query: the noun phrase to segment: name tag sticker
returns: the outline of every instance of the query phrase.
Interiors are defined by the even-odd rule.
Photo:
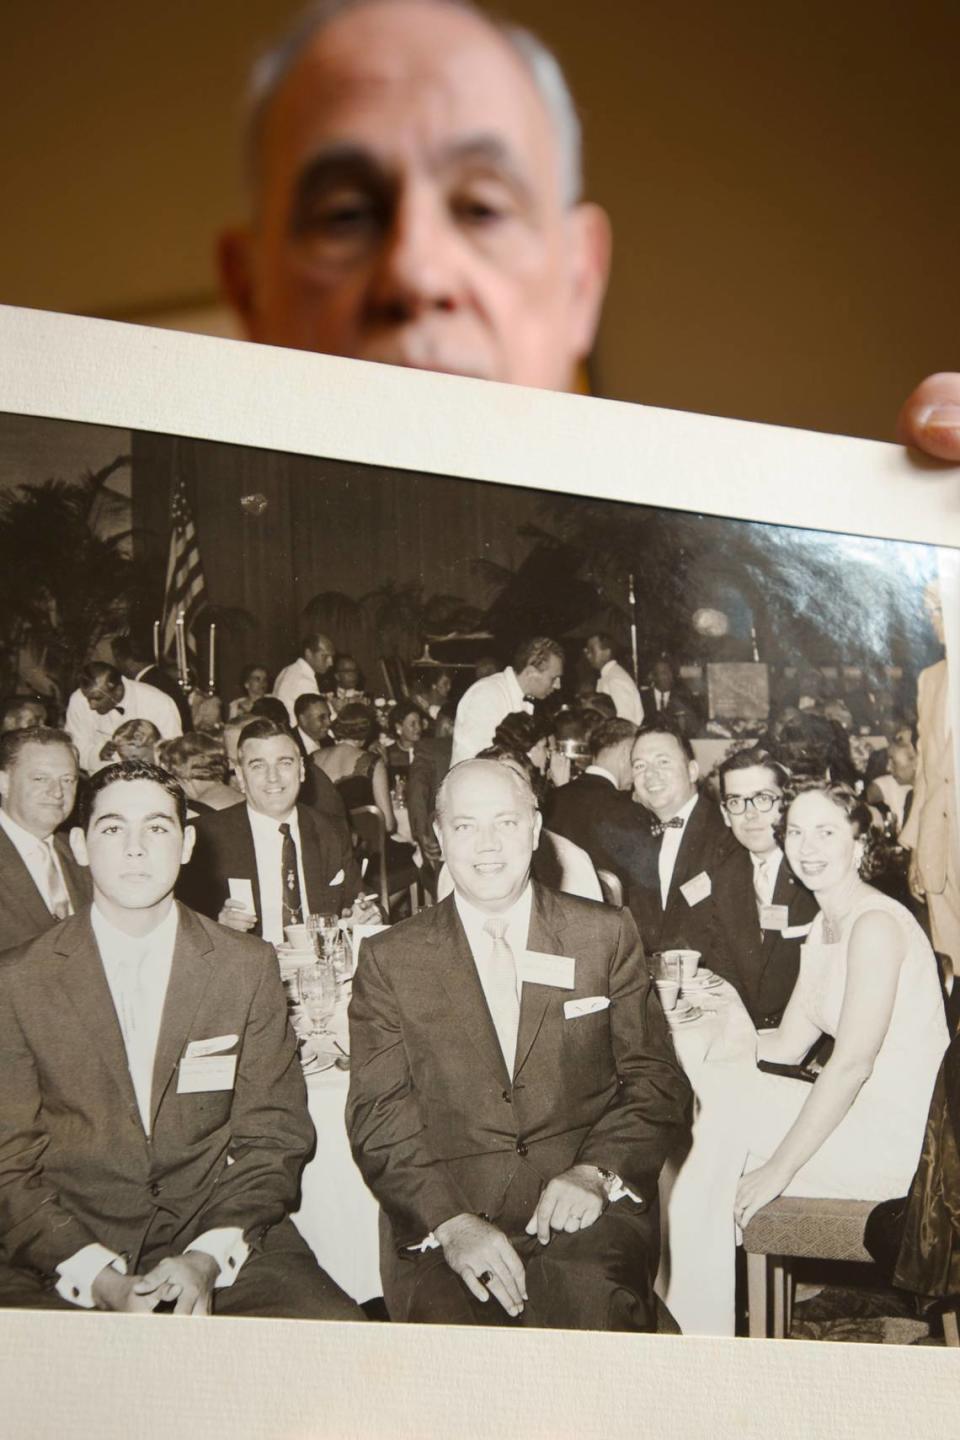
[[[699,874],[689,880],[679,888],[688,906],[692,907],[709,897],[712,892],[712,886],[710,876],[702,870]]]
[[[762,930],[769,931],[786,932],[788,919],[788,907],[784,905],[764,904],[760,906],[760,922]]]
[[[608,996],[592,996],[564,1002],[564,1019],[576,1018],[608,1009],[611,1001]]]
[[[813,922],[811,921],[805,924],[791,927],[785,926],[782,933],[784,939],[804,938],[808,936],[812,927]]]
[[[517,959],[517,971],[519,979],[525,983],[543,985],[570,990],[574,988],[575,980],[575,958],[525,950]]]
[[[242,903],[248,913],[256,913],[252,883],[249,878],[228,878],[229,899]]]
[[[186,1056],[179,1062],[177,1092],[181,1094],[233,1090],[237,1063],[237,1054],[227,1055]]]
[[[192,1041],[188,1043],[185,1054],[187,1058],[201,1057],[211,1055],[231,1049],[238,1041],[238,1035],[230,1034],[201,1040]]]

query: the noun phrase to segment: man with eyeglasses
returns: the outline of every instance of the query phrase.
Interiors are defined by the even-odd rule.
[[[815,898],[790,872],[776,835],[788,772],[760,745],[731,755],[718,771],[723,818],[737,843],[726,855],[715,876],[714,932],[710,942],[710,967],[734,985],[758,1029],[777,1027],[795,984],[799,968],[800,949],[818,909]]]

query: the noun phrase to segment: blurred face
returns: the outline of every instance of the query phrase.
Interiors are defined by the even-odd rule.
[[[104,678],[95,685],[83,689],[83,693],[90,707],[98,714],[106,714],[122,702],[124,691],[122,681],[113,686]]]
[[[532,749],[527,752],[527,756],[534,766],[541,774],[545,772],[549,756],[549,745],[546,737],[539,741]]]
[[[350,660],[346,661],[338,661],[335,668],[335,677],[338,685],[341,689],[352,690],[357,688],[359,672],[356,662]]]
[[[300,728],[313,740],[318,743],[326,736],[329,730],[331,721],[331,712],[326,702],[320,701],[312,704],[303,710],[299,722]]]
[[[318,675],[326,674],[334,664],[335,652],[332,643],[325,637],[319,637],[316,647],[312,649],[308,647],[305,653],[305,658]]]
[[[95,899],[106,916],[123,927],[131,911],[141,918],[162,918],[169,904],[181,865],[188,860],[194,844],[194,829],[182,830],[173,798],[154,780],[114,781],[96,796],[86,835],[78,828],[71,832],[71,844],[78,862],[90,867]]]
[[[696,762],[688,761],[678,740],[672,735],[651,734],[640,737],[634,742],[631,759],[634,792],[639,802],[661,819],[671,819],[694,795],[699,772]]]
[[[449,782],[446,808],[436,827],[443,854],[457,891],[479,909],[495,913],[508,909],[519,897],[527,884],[532,854],[539,838],[541,818],[524,798],[514,776],[495,761],[479,761],[459,769]]]
[[[237,778],[242,792],[253,810],[282,821],[295,807],[304,775],[304,769],[300,752],[294,740],[285,736],[271,736],[266,738],[245,740],[238,753]]]
[[[671,666],[666,661],[658,661],[653,665],[652,674],[654,687],[661,692],[667,692],[672,689],[674,680],[673,672]]]
[[[450,695],[452,687],[452,680],[449,674],[443,673],[435,681],[432,688],[434,696],[439,703],[444,703]]]
[[[744,769],[728,772],[722,780],[724,802],[732,800],[739,809],[739,801],[746,804],[741,814],[732,813],[724,804],[722,812],[724,820],[740,844],[753,853],[760,855],[770,853],[778,847],[773,829],[781,817],[782,793],[775,773],[765,766],[752,766]],[[765,810],[761,807],[772,800],[770,808]]]
[[[410,711],[402,720],[397,727],[397,732],[400,742],[408,749],[414,747],[422,737],[423,726],[421,717],[419,713]]]
[[[0,796],[4,810],[18,825],[39,839],[47,839],[71,812],[75,799],[78,774],[77,762],[72,750],[64,745],[40,745],[30,743],[22,748],[8,771],[0,771]]]
[[[784,850],[791,867],[806,886],[814,892],[827,891],[849,881],[856,873],[863,847],[854,835],[854,827],[841,809],[822,793],[810,792],[799,795],[792,803],[787,813]]]
[[[264,667],[256,667],[250,673],[245,683],[245,690],[252,700],[259,699],[267,693],[268,673]]]
[[[543,668],[526,667],[521,682],[525,693],[535,699],[544,699],[560,687],[564,666],[562,658],[551,655]]]
[[[476,17],[419,0],[398,4],[372,4],[334,20],[315,37],[271,103],[260,142],[257,211],[250,232],[225,237],[221,249],[222,278],[252,340],[435,371],[563,389],[592,341],[605,282],[609,242],[605,217],[592,206],[567,207],[562,191],[558,147],[548,113],[525,67],[501,38]]]
[[[37,728],[45,723],[45,709],[39,702],[25,701],[22,705],[5,716],[2,726],[2,732],[10,732],[16,730]]]
[[[888,760],[888,771],[900,785],[913,785],[915,779],[917,762],[917,755],[915,749],[911,745],[891,748]]]
[[[591,666],[599,672],[610,657],[610,652],[604,648],[597,637],[593,636],[588,639],[584,648],[584,654]]]

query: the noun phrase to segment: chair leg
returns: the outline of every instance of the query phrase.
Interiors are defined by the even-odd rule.
[[[409,888],[410,916],[412,916],[418,913],[420,907],[419,902],[419,882],[415,881]]]
[[[770,1264],[772,1275],[773,1338],[788,1338],[790,1331],[790,1300],[792,1289],[792,1279],[789,1262],[783,1257],[770,1257]]]
[[[749,1334],[751,1338],[766,1338],[768,1333],[767,1298],[767,1255],[748,1253],[746,1257],[747,1273]]]
[[[955,1307],[944,1312],[942,1317],[945,1342],[948,1347],[955,1348],[960,1347],[960,1309]]]

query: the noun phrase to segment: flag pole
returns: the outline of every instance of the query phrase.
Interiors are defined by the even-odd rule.
[[[631,571],[628,576],[628,594],[630,610],[630,624],[632,661],[635,681],[639,685],[638,648],[638,638],[636,604],[635,577]]]

